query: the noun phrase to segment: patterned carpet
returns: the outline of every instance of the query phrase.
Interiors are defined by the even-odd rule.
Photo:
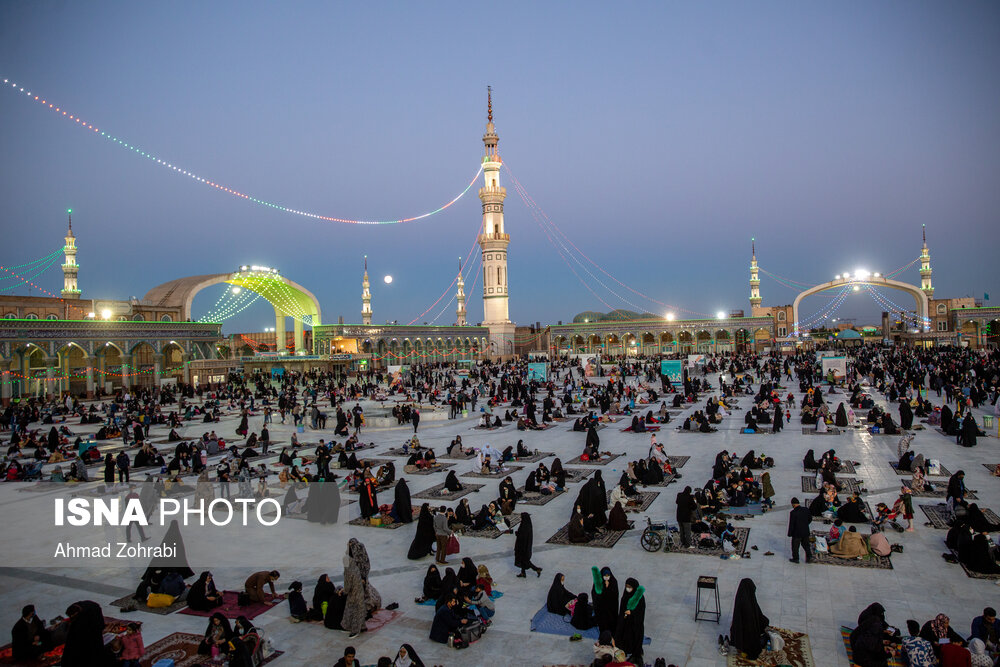
[[[852,649],[850,645],[850,633],[854,629],[846,626],[841,626],[841,635],[847,655],[849,664],[853,666],[855,664],[852,659]],[[888,667],[906,667],[906,663],[897,658],[892,658],[887,663]]]
[[[226,590],[222,592],[224,601],[222,605],[209,611],[196,611],[186,607],[179,614],[203,617],[209,617],[216,613],[221,613],[228,619],[235,619],[241,616],[246,616],[250,620],[271,609],[276,605],[280,605],[285,596],[281,594],[277,595],[275,605],[269,605],[262,603],[254,603],[244,606],[238,606],[238,592]]]
[[[872,554],[869,558],[856,559],[840,558],[827,553],[820,553],[815,551],[814,545],[812,545],[813,553],[813,562],[820,564],[844,566],[871,569],[892,570],[893,568],[890,557],[883,557]],[[824,531],[812,531],[812,535],[817,536],[824,536],[828,533]]]
[[[681,468],[690,460],[690,456],[670,455],[666,457],[674,468]]]
[[[856,474],[857,472],[855,465],[852,461],[841,460],[841,470],[836,474]],[[815,478],[815,470],[811,471],[803,468],[805,472],[812,472]]]
[[[811,667],[815,666],[808,635],[783,628],[772,628],[784,638],[785,645],[782,650],[773,652],[769,651],[762,652],[757,660],[749,660],[738,655],[733,651],[727,657],[726,667],[778,666],[801,667]]]
[[[491,525],[488,529],[474,530],[470,528],[462,529],[459,534],[463,537],[473,537],[489,539],[495,539],[503,535],[497,528]],[[522,517],[516,513],[504,518],[513,530],[520,522]]]
[[[627,531],[614,531],[602,530],[598,532],[594,539],[589,542],[580,544],[570,542],[568,536],[568,524],[566,524],[553,535],[546,540],[546,543],[570,546],[581,547],[613,548]]]
[[[484,487],[484,485],[474,484],[463,484],[463,489],[452,493],[445,492],[445,484],[441,483],[412,495],[412,498],[434,500],[454,500],[459,499]]]
[[[466,456],[453,456],[446,453],[442,455],[436,458],[442,459],[463,460],[467,460],[473,458],[476,456],[475,452],[471,452]]]
[[[605,428],[610,424],[607,423],[599,423],[595,426],[595,430],[599,431]],[[580,431],[575,431],[572,424],[571,424],[569,429],[566,430],[573,432],[586,433],[586,430]]]
[[[567,492],[565,491],[559,491],[546,495],[538,493],[525,493],[523,486],[517,489],[518,492],[524,494],[521,498],[518,499],[518,505],[542,506],[550,502],[556,498]]]
[[[593,474],[595,468],[592,465],[591,467],[582,469],[578,468],[563,468],[566,472],[566,479],[567,483],[573,483],[582,481]]]
[[[936,505],[919,505],[920,509],[924,512],[928,519],[935,529],[948,529],[949,527],[947,522],[948,512],[945,504],[938,504]],[[987,520],[993,523],[1000,523],[1000,518],[991,510],[987,508],[980,508]]]
[[[837,481],[842,487],[840,493],[848,495],[855,493],[862,493],[860,481],[854,478],[846,477],[838,477]],[[801,476],[801,490],[805,493],[818,493],[815,476]]]
[[[803,435],[840,435],[841,433],[840,428],[833,426],[829,426],[827,432],[820,432],[816,431],[814,427],[802,427],[801,431]]]
[[[155,664],[159,660],[167,659],[171,660],[174,667],[193,667],[204,664],[211,664],[211,656],[198,654],[197,649],[204,635],[176,632],[146,647],[146,653],[141,662],[143,667]],[[283,654],[282,650],[275,652],[259,664],[263,665],[273,661]]]
[[[640,504],[637,506],[630,506],[624,507],[625,511],[629,513],[634,513],[646,511],[659,495],[659,492],[653,492],[645,491],[639,493],[640,497]],[[611,491],[606,493],[610,507]]]
[[[902,471],[898,470],[898,462],[889,462],[889,464],[897,475],[911,477],[913,472],[907,471]],[[927,476],[949,477],[953,474],[944,466],[942,464],[939,468],[939,472],[933,475],[927,472]],[[925,471],[926,473],[926,466]]]
[[[681,546],[679,537],[675,546],[670,540],[665,540],[665,546],[664,551],[670,553],[683,553],[697,555],[702,555],[717,558],[726,553],[722,548],[709,549],[698,546],[692,549]],[[750,528],[740,527],[735,527],[735,533],[736,537],[734,553],[743,556],[747,550],[750,531]]]
[[[911,480],[903,479],[901,484],[911,489],[911,495],[915,497],[938,498],[945,499],[947,495],[947,488],[945,484],[940,482],[936,483],[936,488],[932,491],[925,490],[921,492],[912,491]],[[977,500],[978,498],[972,491],[966,491],[966,499]]]
[[[995,464],[982,464],[985,468],[989,470],[991,474],[995,474],[996,472],[996,468],[999,467]]]
[[[517,462],[522,463],[530,463],[537,462],[549,457],[555,456],[554,452],[540,452],[535,453],[528,457],[520,457],[516,459]]]
[[[445,471],[457,464],[451,463],[438,463],[435,467],[420,469],[415,466],[404,466],[404,474],[408,475],[425,476]]]
[[[568,461],[565,465],[581,465],[596,466],[600,465],[602,466],[624,455],[623,453],[619,453],[615,454],[609,454],[601,457],[600,461],[582,461],[579,456]]]
[[[493,479],[501,479],[517,471],[521,470],[523,466],[506,465],[504,469],[488,474],[484,474],[477,472],[470,471],[461,474],[461,477]]]

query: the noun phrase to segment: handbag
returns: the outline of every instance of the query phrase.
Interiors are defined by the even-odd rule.
[[[448,540],[446,548],[446,555],[452,555],[460,553],[460,543],[455,535],[451,535]]]
[[[462,641],[467,645],[478,641],[481,637],[485,630],[485,626],[479,621],[470,621],[469,623],[459,628],[459,635]]]

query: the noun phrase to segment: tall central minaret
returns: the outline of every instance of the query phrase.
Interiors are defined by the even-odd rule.
[[[456,326],[465,326],[467,322],[466,317],[467,313],[466,306],[466,296],[464,290],[464,282],[462,274],[462,261],[459,257],[459,270],[457,280],[457,306],[456,313],[457,317]]]
[[[372,319],[371,296],[369,278],[367,270],[367,255],[364,258],[364,270],[362,286],[363,290],[362,295],[362,324],[367,325],[372,325]]]
[[[755,317],[757,314],[756,309],[760,308],[762,301],[759,286],[760,285],[759,272],[755,251],[755,239],[752,238],[752,256],[750,268],[750,296],[749,300],[751,305],[751,312]]]
[[[930,255],[926,240],[926,229],[924,224],[923,229],[923,244],[920,259],[920,268],[919,272],[921,279],[921,290],[926,294],[928,299],[933,298],[934,290],[932,283],[932,271],[930,263]]]
[[[71,216],[72,210],[68,210],[69,225],[67,235],[64,237],[65,243],[64,249],[65,261],[62,266],[62,270],[64,274],[64,286],[61,292],[62,299],[79,299],[81,291],[79,289],[77,280],[79,267],[76,261],[76,257],[77,249],[75,243],[75,237],[72,230],[72,220]]]
[[[482,253],[484,313],[483,326],[490,328],[490,355],[494,357],[505,357],[513,354],[513,344],[514,326],[509,319],[508,302],[507,248],[509,244],[509,235],[504,232],[503,202],[506,196],[506,189],[500,185],[499,174],[502,162],[497,149],[498,140],[493,121],[491,90],[488,86],[488,120],[483,138],[485,153],[482,161],[485,186],[479,189],[479,197],[482,203],[483,221],[479,236],[479,243]]]

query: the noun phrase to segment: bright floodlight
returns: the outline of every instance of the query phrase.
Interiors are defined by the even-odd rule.
[[[87,314],[87,318],[95,318],[95,316],[96,316],[94,312],[90,312]]]
[[[390,275],[386,275],[383,280],[387,284],[391,284],[394,278]]]
[[[666,320],[669,321],[674,321],[675,319],[675,314],[669,311],[666,315]]]
[[[238,286],[233,286],[230,291],[234,294],[239,294],[241,290],[242,289]]]
[[[878,272],[876,272],[872,274],[875,278],[879,278],[881,274]]]
[[[105,309],[101,311],[101,315],[102,319],[106,320],[110,319],[110,318],[112,314],[111,310],[107,309]]]
[[[841,275],[839,274],[838,273],[835,277],[835,280],[839,280],[841,279]]]
[[[716,314],[717,319],[725,319],[726,315],[724,311],[718,311]]]
[[[860,287],[856,285],[853,287],[853,291],[857,292],[858,291],[860,290]]]
[[[864,269],[855,269],[854,273],[855,280],[856,279],[864,280],[870,277],[870,273]]]

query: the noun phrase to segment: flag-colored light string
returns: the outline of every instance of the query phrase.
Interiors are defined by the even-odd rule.
[[[536,206],[540,212],[551,225],[557,230],[559,234],[565,238],[576,251],[599,270],[620,285],[637,295],[661,306],[697,315],[710,316],[706,314],[671,305],[653,298],[635,289],[618,279],[607,271],[578,248],[569,237],[564,234],[561,230],[535,201],[531,198],[510,169],[506,161],[503,165],[513,182],[524,191],[524,194],[531,203],[531,205]]]
[[[22,279],[29,282],[35,280],[39,276],[50,268],[58,259],[57,257],[49,260],[43,265],[39,266],[37,265],[29,269],[25,272],[31,274]],[[20,285],[15,283],[9,286],[0,287],[0,292],[4,292],[15,289]],[[0,280],[0,282],[8,280],[17,280],[12,276],[8,276]]]
[[[58,257],[63,251],[62,247],[52,253],[23,264],[7,267],[8,270],[17,270],[26,269],[25,272],[29,272],[35,269],[40,264],[47,261],[53,262],[58,260]],[[0,277],[0,283],[17,279],[11,276],[7,276],[5,277]]]
[[[438,304],[457,282],[457,273],[456,275],[442,293],[428,308],[408,322],[408,326],[413,324],[419,320],[430,311]],[[472,260],[472,254],[474,249],[478,242],[478,230],[472,244],[467,252],[460,268],[460,272],[468,262]]]
[[[466,273],[464,280],[467,280],[474,270],[476,273],[476,277],[467,295],[474,294],[475,282],[478,281],[478,267],[481,262],[481,254],[473,260],[473,263],[469,263],[469,269]],[[432,318],[429,322],[432,326],[457,299],[457,289],[452,294],[451,298],[442,308],[433,319]],[[452,284],[457,284],[457,274],[456,277]]]
[[[390,220],[361,220],[322,215],[277,204],[242,192],[196,174],[180,167],[167,160],[163,160],[120,138],[110,134],[53,104],[5,78],[2,82],[17,92],[24,93],[31,100],[39,103],[88,130],[165,168],[235,197],[283,212],[323,221],[351,224],[372,225],[399,224],[419,221],[434,215],[448,208],[464,196],[475,182],[482,170],[482,165],[464,190],[448,202],[434,210],[412,217]]]
[[[851,286],[847,285],[842,288],[833,301],[814,315],[803,320],[799,320],[799,327],[806,326],[827,318],[835,312],[846,299],[851,290]]]
[[[71,309],[75,309],[82,313],[86,314],[87,312],[84,308],[71,304],[61,297],[59,297],[31,281],[24,278],[18,274],[12,271],[8,268],[0,265],[0,269],[8,273],[24,283],[29,285],[55,299],[63,303]]]

